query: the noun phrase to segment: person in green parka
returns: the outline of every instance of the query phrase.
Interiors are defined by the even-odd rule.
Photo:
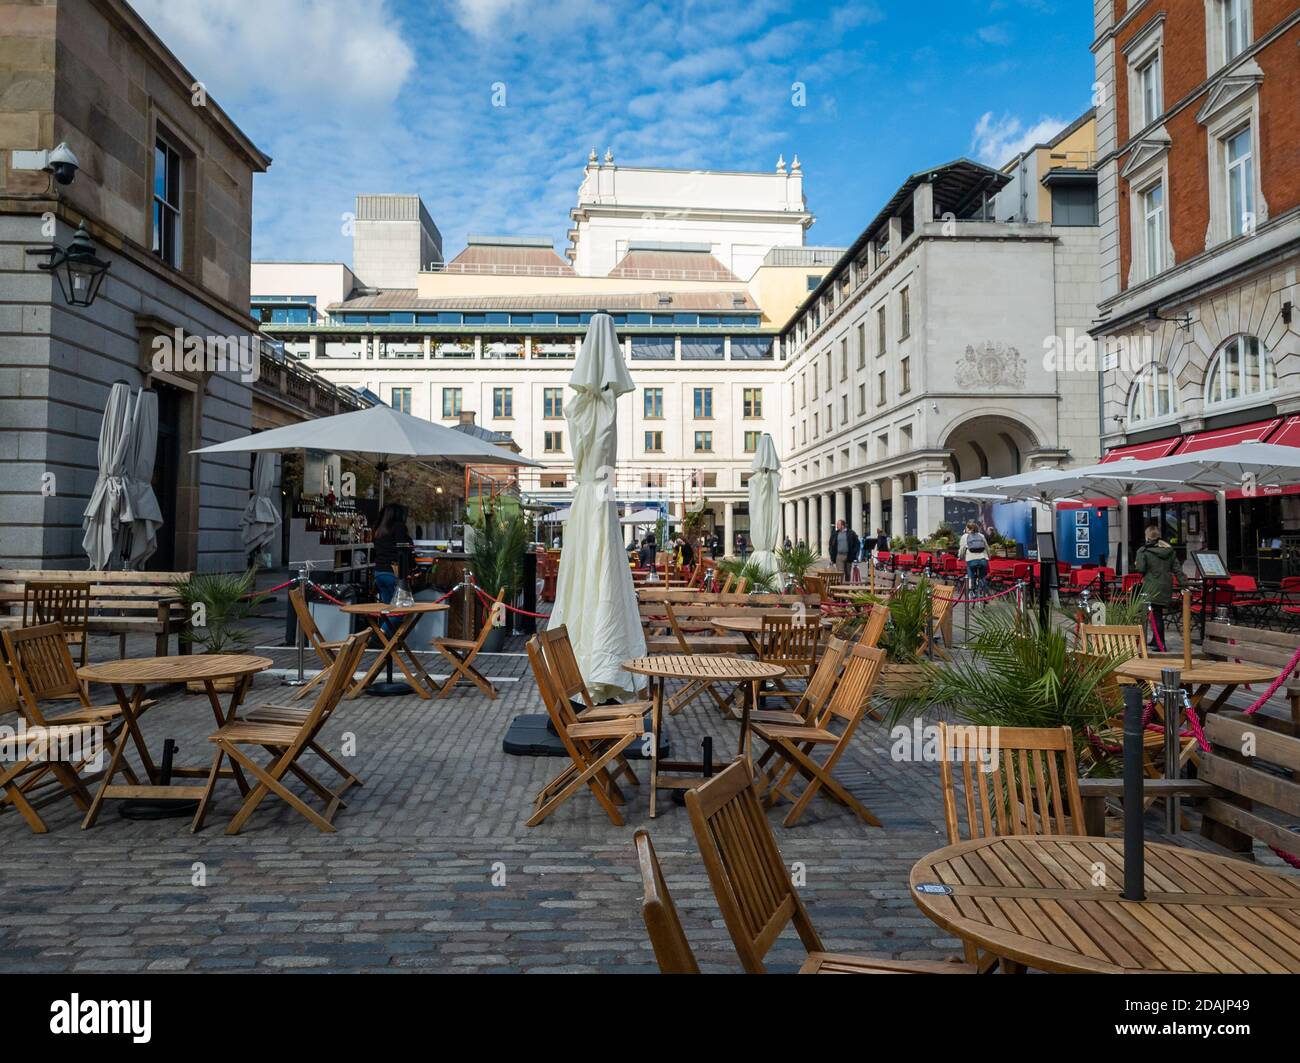
[[[1165,638],[1164,614],[1167,607],[1171,605],[1179,576],[1180,568],[1176,552],[1172,546],[1161,538],[1158,526],[1152,525],[1146,528],[1145,541],[1136,553],[1133,570],[1143,576],[1142,591],[1150,603],[1152,618],[1152,639],[1149,646],[1158,651],[1165,651]]]

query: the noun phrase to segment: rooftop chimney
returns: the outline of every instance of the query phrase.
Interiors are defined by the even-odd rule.
[[[476,422],[476,415],[475,411],[462,409],[459,415],[459,424],[464,425],[474,425]]]

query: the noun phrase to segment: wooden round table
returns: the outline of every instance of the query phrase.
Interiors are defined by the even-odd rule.
[[[1014,963],[1045,971],[1095,973],[1182,972],[1216,973],[1300,973],[1300,876],[1278,873],[1232,858],[1165,844],[1145,845],[1145,901],[1123,901],[1123,841],[1073,836],[1008,836],[968,841],[930,853],[914,866],[909,879],[913,898],[922,911],[944,929]]]
[[[117,660],[87,665],[78,669],[77,675],[82,681],[109,684],[122,711],[124,723],[97,792],[82,823],[83,830],[94,824],[105,799],[137,800],[194,801],[203,798],[205,786],[161,784],[161,773],[150,755],[139,725],[140,716],[148,685],[202,682],[218,729],[234,718],[254,675],[272,666],[270,657],[227,654],[190,654],[174,656]],[[115,785],[112,780],[124,770],[123,755],[129,737],[133,742],[149,780],[149,784]],[[208,767],[171,767],[173,777],[208,778]],[[236,680],[227,707],[223,710],[215,683],[222,680]],[[247,785],[238,767],[220,773],[235,778],[242,792],[247,792]]]
[[[1269,683],[1278,675],[1278,670],[1269,666],[1193,657],[1191,670],[1183,670],[1183,657],[1169,656],[1152,658],[1133,658],[1116,667],[1116,675],[1153,683],[1159,683],[1163,669],[1170,668],[1180,671],[1180,685],[1189,691],[1193,707],[1201,714],[1218,711],[1240,684]],[[1222,687],[1221,692],[1207,708],[1201,709],[1202,700],[1211,687]]]
[[[672,654],[641,657],[623,661],[621,667],[630,673],[647,677],[651,687],[653,743],[651,749],[649,816],[655,817],[657,788],[688,789],[703,783],[705,765],[701,762],[673,760],[660,763],[658,757],[663,717],[664,684],[668,678],[707,683],[724,682],[742,686],[744,691],[738,756],[748,753],[750,712],[757,699],[757,685],[765,680],[779,678],[786,673],[783,667],[735,656],[712,654]],[[686,772],[690,775],[658,776],[661,769],[668,772]],[[726,767],[722,765],[710,765],[710,769]]]
[[[450,608],[445,602],[418,602],[404,606],[395,606],[379,602],[366,602],[340,606],[340,612],[365,617],[373,634],[379,643],[380,651],[377,657],[362,679],[349,688],[347,698],[353,699],[369,686],[382,668],[388,666],[388,683],[392,683],[391,667],[394,660],[409,680],[413,691],[426,701],[431,698],[435,683],[406,645],[406,638],[423,614],[446,611]],[[387,618],[402,618],[390,638],[384,633],[382,621]]]

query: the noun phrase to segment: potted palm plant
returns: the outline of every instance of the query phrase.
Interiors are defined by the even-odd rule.
[[[788,548],[778,551],[778,561],[782,571],[793,580],[801,585],[808,572],[817,561],[819,556],[816,550],[804,544],[794,544]]]
[[[777,591],[777,582],[775,573],[769,572],[747,559],[737,558],[725,558],[717,561],[715,567],[718,575],[714,577],[725,583],[726,577],[733,576],[737,580],[743,578],[747,580],[746,593],[765,593]]]
[[[180,637],[206,654],[231,654],[245,652],[252,643],[251,633],[241,626],[268,597],[254,592],[256,570],[252,568],[243,573],[196,573],[171,585],[182,601],[190,620],[188,628]],[[238,678],[216,681],[217,688],[224,691],[233,690]],[[186,686],[193,692],[204,692],[204,684],[191,682]]]
[[[524,558],[527,541],[527,526],[520,513],[498,514],[489,509],[484,515],[471,520],[473,533],[468,562],[478,585],[484,592],[495,598],[497,591],[503,587],[505,591],[503,602],[515,606],[522,590]],[[507,627],[503,625],[490,632],[484,644],[483,652],[497,652],[505,640]],[[488,612],[485,608],[483,617],[486,623]],[[474,637],[472,633],[466,633],[467,638]]]
[[[1042,624],[1036,611],[1021,613],[1007,605],[979,611],[972,621],[974,629],[966,644],[967,652],[939,666],[927,666],[912,689],[893,701],[888,719],[891,724],[934,707],[945,707],[967,722],[988,727],[1071,727],[1081,755],[1089,744],[1089,733],[1103,728],[1119,707],[1113,698],[1118,690],[1112,678],[1120,659],[1072,653],[1067,629],[1052,621]]]
[[[931,584],[927,579],[919,579],[916,583],[897,587],[887,599],[868,592],[854,597],[853,602],[862,608],[882,604],[889,609],[889,617],[879,643],[886,653],[886,662],[882,670],[879,689],[887,698],[896,699],[914,690],[927,674],[927,666],[919,657],[932,607],[930,602]],[[861,624],[865,613],[853,618],[839,633],[848,635]]]

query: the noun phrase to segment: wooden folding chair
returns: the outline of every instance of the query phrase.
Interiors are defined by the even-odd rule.
[[[890,615],[888,607],[884,605],[878,604],[872,606],[870,611],[857,640],[857,645],[869,648],[876,647],[885,629]]]
[[[31,726],[66,726],[84,724],[105,727],[107,741],[111,744],[123,722],[121,706],[117,705],[96,706],[92,704],[76,674],[76,670],[62,626],[56,623],[18,629],[7,629],[2,633],[5,652],[21,697],[20,709]],[[75,707],[52,714],[41,703],[76,701]],[[141,706],[141,711],[157,703],[147,699]]]
[[[97,728],[86,723],[51,727],[13,727],[14,736],[0,741],[0,807],[13,806],[26,822],[33,833],[46,833],[48,829],[37,810],[56,798],[69,795],[83,812],[89,809],[90,796],[81,777],[68,761],[55,759],[62,752],[56,746],[66,743],[77,743],[82,750],[96,741]],[[0,718],[6,725],[25,722],[19,695],[6,665],[0,663]]]
[[[316,738],[345,694],[349,682],[362,658],[369,637],[365,632],[350,637],[339,651],[317,698],[306,718],[300,724],[260,722],[244,719],[232,719],[208,738],[217,746],[210,773],[192,825],[193,832],[202,829],[224,758],[229,758],[233,766],[242,767],[256,780],[226,830],[227,835],[237,834],[268,794],[274,793],[321,831],[333,834],[336,829],[332,822],[339,809],[345,806],[340,791],[331,790],[312,776],[300,762],[304,754],[316,744]],[[319,813],[285,785],[285,778],[290,772],[326,803]],[[257,746],[271,754],[271,759],[263,766],[243,750],[243,746]]]
[[[753,733],[764,741],[774,754],[806,779],[807,783],[784,822],[787,828],[796,824],[815,795],[824,787],[832,799],[848,807],[871,826],[881,826],[880,821],[833,777],[833,770],[869,707],[871,695],[885,660],[885,650],[855,646],[848,653],[843,671],[827,704],[816,719],[804,724],[779,724],[751,723]],[[793,775],[788,771],[781,781],[773,785],[766,796],[769,807],[782,795],[785,783]],[[830,751],[823,764],[819,763],[810,755],[817,745],[830,745]],[[837,717],[844,725],[839,735],[829,728]]]
[[[300,628],[309,644],[320,660],[322,668],[312,679],[290,696],[289,701],[302,700],[312,689],[325,680],[339,652],[347,640],[329,641],[325,640],[312,615],[303,589],[298,586],[289,591],[288,597]]]
[[[313,706],[267,702],[246,708],[241,719],[253,722],[279,724],[298,727],[304,724],[313,710]],[[343,785],[335,792],[342,794],[352,787],[362,785],[361,779],[342,764],[313,738],[306,747],[343,779]],[[334,655],[329,666],[312,681],[328,679],[330,671],[338,665],[338,652],[334,650]],[[368,643],[370,631],[357,633],[363,640],[362,657]],[[347,639],[340,642],[326,644],[340,649],[346,645]],[[290,702],[296,701],[305,687],[289,698]],[[349,676],[342,679],[346,688]]]
[[[86,666],[88,647],[88,627],[91,583],[84,581],[30,581],[24,584],[24,597],[22,627],[39,626],[55,623],[62,624],[68,644],[79,648],[79,666]]]
[[[495,700],[497,692],[490,680],[474,667],[474,662],[500,614],[504,612],[503,600],[505,591],[503,586],[488,610],[482,627],[476,639],[472,640],[445,638],[435,638],[431,644],[451,665],[452,670],[448,678],[440,687],[437,694],[439,699],[449,696],[458,683],[464,680],[473,684],[491,700]]]
[[[702,785],[686,792],[686,805],[710,882],[734,946],[747,973],[767,973],[762,960],[791,921],[808,954],[800,974],[967,973],[974,968],[949,962],[905,961],[826,953],[779,850],[769,822],[763,812],[748,758],[742,758]]]
[[[731,594],[731,588],[735,585],[736,579],[736,574],[733,572],[727,572],[727,582],[723,584],[721,593],[726,594]]]
[[[804,593],[817,595],[823,600],[827,600],[829,583],[826,577],[807,575],[803,577]]]
[[[816,667],[821,630],[820,612],[801,619],[788,611],[787,613],[762,615],[757,657],[760,661],[785,667],[787,677],[808,680]]]
[[[936,636],[947,640],[950,632],[949,620],[957,595],[956,587],[940,584],[934,584],[931,591],[931,615],[929,629],[922,633],[922,640],[917,652],[919,657],[927,656],[933,643],[933,651],[945,660],[950,660],[947,650],[935,641]]]
[[[645,728],[641,714],[581,721],[558,684],[537,635],[525,645],[542,700],[555,730],[570,758],[570,764],[540,790],[533,803],[533,813],[525,825],[532,827],[539,824],[566,800],[585,786],[589,788],[614,825],[622,826],[624,821],[618,806],[626,802],[614,778],[626,773],[635,785],[637,778],[623,755],[628,746],[644,736]]]
[[[561,624],[544,630],[536,636],[543,652],[556,692],[571,704],[581,703],[582,709],[576,710],[575,719],[580,722],[601,719],[630,717],[642,718],[652,707],[652,701],[637,700],[609,705],[596,705],[584,680],[566,625]]]
[[[635,832],[634,840],[643,886],[642,915],[661,974],[700,974],[700,969],[684,932],[649,834],[642,829]]]
[[[1079,795],[1079,778],[1074,759],[1074,736],[1069,727],[1010,727],[986,728],[939,722],[939,777],[943,790],[943,811],[950,845],[976,838],[999,837],[1010,834],[1084,834],[1083,802]],[[965,959],[983,971],[990,970],[999,960],[964,941]],[[957,774],[961,774],[961,795],[957,791]]]

